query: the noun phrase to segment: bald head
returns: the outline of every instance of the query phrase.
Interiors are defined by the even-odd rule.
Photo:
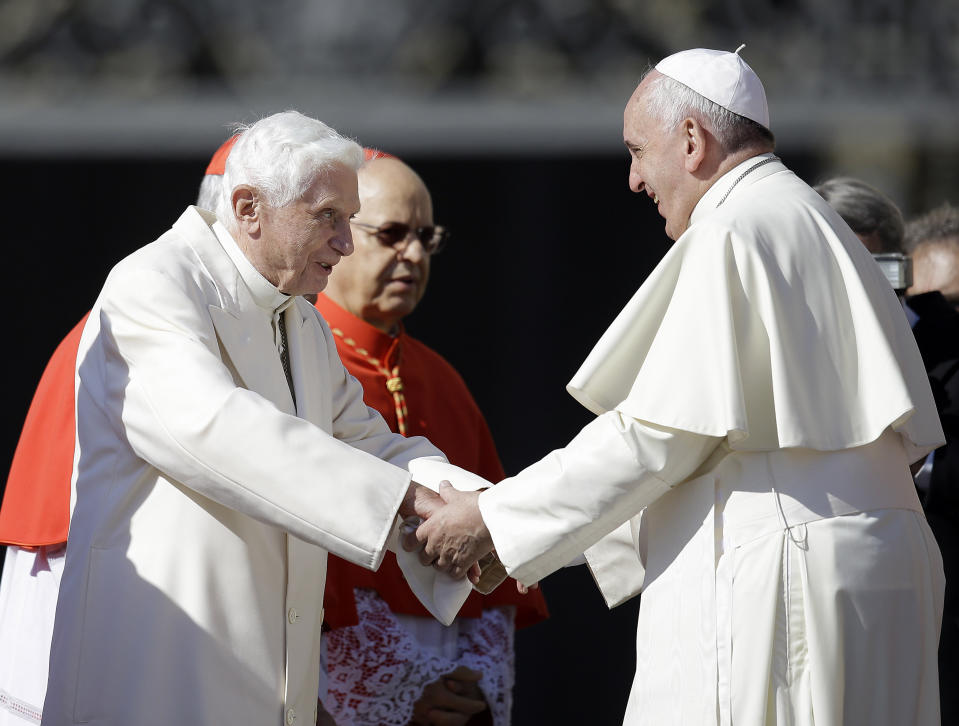
[[[430,273],[430,256],[415,235],[415,229],[433,226],[432,200],[425,183],[408,165],[393,157],[379,157],[366,162],[358,170],[359,193],[361,208],[353,223],[354,254],[339,261],[325,291],[333,301],[354,315],[385,332],[393,333],[402,319],[413,311],[425,292]],[[394,231],[405,226],[410,232],[393,245],[389,235],[376,230]]]
[[[425,184],[416,172],[402,161],[394,157],[378,157],[364,163],[358,170],[358,178],[360,190],[361,202],[364,206],[370,205],[375,206],[385,204],[388,200],[405,205],[426,205],[428,214],[432,219],[432,206],[431,197]]]

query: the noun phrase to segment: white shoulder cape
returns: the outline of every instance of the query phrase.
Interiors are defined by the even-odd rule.
[[[726,437],[734,450],[769,450],[794,446],[832,452],[873,442],[889,426],[900,432],[912,462],[943,443],[943,435],[922,361],[900,303],[875,261],[845,223],[817,194],[777,160],[764,165],[743,178],[720,207],[716,205],[741,172],[757,162],[753,158],[717,181],[695,207],[691,224],[607,330],[567,387],[576,399],[597,414],[614,409],[646,422],[712,436]]]

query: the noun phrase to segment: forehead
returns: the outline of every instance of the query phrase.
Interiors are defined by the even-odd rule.
[[[642,83],[636,88],[626,105],[624,112],[624,141],[627,145],[644,143],[656,127],[648,111],[646,100],[646,78]]]
[[[333,207],[349,210],[351,214],[358,209],[360,204],[356,171],[342,164],[334,164],[332,167],[317,174],[313,181],[301,198],[307,205],[314,208]]]

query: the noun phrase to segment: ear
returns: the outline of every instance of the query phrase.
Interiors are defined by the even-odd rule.
[[[681,127],[684,149],[684,161],[685,169],[691,173],[695,173],[703,162],[706,156],[707,133],[700,123],[695,119],[688,117],[682,122]]]
[[[235,187],[231,195],[231,201],[234,217],[239,227],[249,234],[253,234],[259,229],[260,221],[260,203],[255,189],[248,185],[242,184]]]

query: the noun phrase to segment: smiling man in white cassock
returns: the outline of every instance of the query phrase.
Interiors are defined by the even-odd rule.
[[[909,467],[944,441],[918,350],[896,296],[867,250],[827,203],[774,156],[765,92],[757,76],[737,53],[695,49],[668,56],[644,77],[624,109],[624,139],[632,158],[628,186],[654,201],[675,244],[606,332],[568,386],[570,393],[598,416],[573,441],[511,478],[477,495],[440,485],[447,504],[418,529],[422,560],[457,576],[493,547],[512,576],[529,585],[584,554],[610,607],[643,591],[637,634],[637,669],[625,716],[626,724],[939,724],[936,655],[943,596],[942,562],[917,498]]]

